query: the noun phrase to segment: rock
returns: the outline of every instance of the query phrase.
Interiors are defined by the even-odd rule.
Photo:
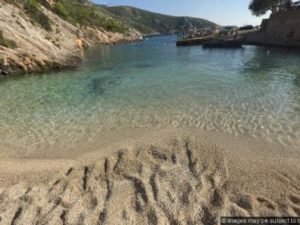
[[[5,76],[9,74],[9,72],[4,70],[1,70],[0,68],[0,74]]]
[[[51,22],[52,26],[56,28],[59,32],[52,31],[47,31],[34,23],[30,19],[22,7],[18,7],[12,4],[1,1],[0,14],[0,28],[3,32],[3,37],[13,37],[13,41],[20,47],[12,49],[0,46],[0,66],[2,70],[1,74],[16,74],[38,72],[60,68],[68,68],[76,66],[80,61],[83,48],[96,46],[102,43],[117,43],[127,41],[138,40],[141,35],[136,31],[129,32],[129,34],[124,34],[106,31],[99,28],[86,26],[80,29],[56,15],[53,11],[43,7],[43,12]],[[17,16],[17,19],[12,19],[12,14]],[[53,2],[49,0],[49,3]]]

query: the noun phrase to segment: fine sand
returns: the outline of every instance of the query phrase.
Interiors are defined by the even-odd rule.
[[[214,145],[208,140],[195,134],[179,135],[145,143],[140,140],[138,145],[125,145],[117,148],[109,154],[105,154],[97,152],[79,155],[71,159],[22,159],[0,159],[0,225],[40,225],[44,224],[55,225],[142,224],[154,225],[158,224],[183,225],[201,224],[214,225],[219,224],[220,216],[300,216],[300,175],[299,152],[290,150],[270,147],[264,149],[264,145],[243,146],[237,144],[220,141],[223,145]]]

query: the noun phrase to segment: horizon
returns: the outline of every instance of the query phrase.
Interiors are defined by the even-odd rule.
[[[221,4],[219,0],[190,0],[188,5],[184,0],[178,0],[177,5],[172,4],[170,8],[170,3],[166,1],[156,0],[150,0],[141,1],[131,0],[92,0],[92,2],[98,4],[102,4],[110,7],[115,6],[129,6],[157,13],[173,16],[183,16],[199,18],[203,19],[208,20],[222,26],[229,25],[236,25],[240,26],[247,25],[260,25],[262,20],[269,17],[270,13],[260,17],[254,16],[248,8],[250,0],[240,0],[239,2],[228,0],[223,0]]]

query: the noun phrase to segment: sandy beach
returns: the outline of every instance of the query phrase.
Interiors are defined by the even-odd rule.
[[[280,150],[280,146],[257,142],[241,144],[241,138],[232,138],[224,137],[217,139],[211,135],[198,134],[194,132],[173,132],[169,131],[141,136],[139,140],[125,142],[87,153],[82,153],[68,159],[12,159],[2,160],[0,166],[0,178],[1,182],[0,195],[0,224],[51,224],[55,225],[90,224],[219,224],[221,216],[300,216],[300,177],[299,154],[291,149]]]
[[[300,27],[300,1],[286,0],[213,1],[181,1],[171,4],[166,1],[40,0],[0,0],[0,225],[225,225],[223,217],[295,217],[300,225]]]

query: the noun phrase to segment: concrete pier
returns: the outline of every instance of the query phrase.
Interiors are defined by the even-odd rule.
[[[213,36],[208,36],[204,37],[194,38],[178,40],[176,43],[176,46],[182,46],[197,45],[201,45],[205,43],[209,42],[213,40]]]

